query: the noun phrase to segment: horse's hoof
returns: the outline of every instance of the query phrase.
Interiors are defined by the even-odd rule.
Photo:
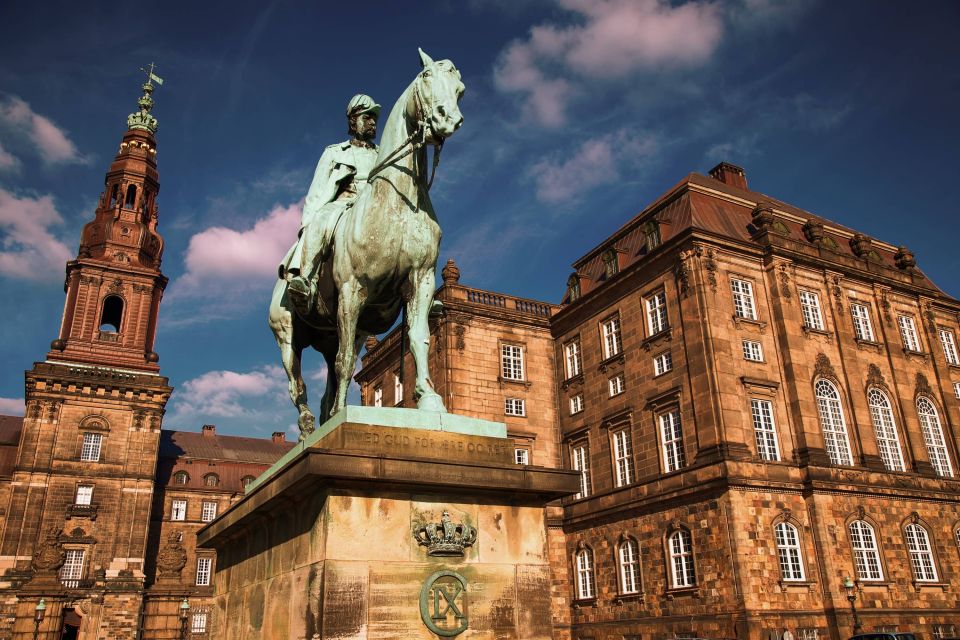
[[[300,415],[298,422],[300,433],[299,441],[303,441],[308,436],[315,431],[315,417],[310,413],[305,413]]]
[[[435,393],[427,393],[420,397],[417,404],[418,410],[446,413],[446,409],[439,394]]]

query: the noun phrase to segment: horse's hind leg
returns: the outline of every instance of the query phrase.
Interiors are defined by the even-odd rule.
[[[347,396],[350,382],[353,376],[359,345],[357,338],[357,322],[365,296],[359,283],[353,279],[349,279],[341,285],[339,292],[338,323],[338,349],[335,365],[337,380],[337,390],[331,413],[335,413],[346,406]]]
[[[429,377],[429,312],[434,293],[434,269],[412,270],[409,278],[413,289],[413,294],[407,304],[408,330],[410,349],[414,358],[416,367],[416,379],[414,393],[418,408],[422,410],[444,412],[446,411],[441,397],[437,394]]]

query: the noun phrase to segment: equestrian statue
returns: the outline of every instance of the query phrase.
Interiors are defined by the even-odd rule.
[[[302,378],[301,355],[308,345],[321,353],[327,364],[327,386],[321,402],[321,423],[344,407],[359,350],[367,336],[386,332],[396,321],[405,303],[408,338],[416,369],[414,392],[418,409],[445,413],[443,401],[434,389],[428,372],[429,316],[435,289],[435,271],[441,232],[428,192],[444,141],[463,124],[458,104],[465,88],[458,70],[450,60],[434,61],[420,49],[421,70],[394,105],[385,123],[379,149],[373,142],[381,105],[361,93],[350,101],[347,111],[351,140],[325,148],[304,203],[299,237],[282,262],[270,305],[268,323],[276,338],[289,382],[289,394],[299,413],[300,440],[315,430],[315,418],[308,405],[306,386]],[[432,170],[429,165],[427,147],[435,147]]]

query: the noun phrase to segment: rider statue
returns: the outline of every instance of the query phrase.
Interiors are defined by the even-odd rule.
[[[376,135],[377,121],[381,107],[368,95],[358,94],[351,99],[347,107],[347,115],[350,140],[326,147],[319,161],[303,207],[300,228],[297,241],[287,254],[280,268],[280,277],[288,281],[288,297],[299,314],[306,315],[314,302],[316,271],[329,252],[335,227],[342,213],[352,205],[375,165],[379,147],[373,142]]]

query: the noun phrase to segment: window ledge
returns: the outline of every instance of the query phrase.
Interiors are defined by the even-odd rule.
[[[950,583],[939,581],[923,581],[913,580],[912,583],[914,590],[918,592],[924,589],[940,589],[944,592],[950,591]]]
[[[613,599],[613,604],[617,605],[629,602],[636,602],[641,603],[645,602],[645,592],[636,592],[634,593],[618,593]]]
[[[570,386],[577,385],[582,385],[584,381],[584,377],[582,372],[581,372],[564,380],[561,385],[564,390],[568,389]]]
[[[96,505],[71,504],[68,509],[68,515],[71,517],[79,517],[88,518],[92,520],[96,520],[98,510]]]
[[[816,587],[817,583],[810,580],[785,580],[781,579],[779,582],[780,589],[784,591],[791,589],[803,589],[812,590]]]
[[[928,359],[929,353],[920,351],[915,351],[907,348],[903,348],[903,352],[905,356],[912,356],[920,358],[924,360]]]
[[[947,361],[948,368],[949,368],[954,371],[960,372],[960,364],[956,364],[948,362]]]
[[[824,329],[817,328],[811,327],[807,325],[802,325],[802,329],[806,337],[809,338],[813,335],[818,335],[826,339],[828,342],[832,342],[832,333]]]
[[[684,587],[668,588],[665,592],[665,596],[667,600],[671,600],[677,597],[691,596],[695,598],[700,598],[701,595],[699,586],[693,586],[691,587]]]
[[[734,322],[738,328],[743,324],[754,326],[759,328],[761,334],[767,325],[767,323],[754,319],[742,317],[735,314],[732,317]]]
[[[574,600],[573,605],[574,608],[595,607],[597,606],[597,597],[596,596],[589,598],[578,598]]]
[[[879,353],[882,351],[882,343],[875,341],[856,338],[855,340],[859,349],[864,350],[862,349],[868,348],[872,349]]]
[[[598,367],[599,371],[606,372],[609,367],[615,364],[619,364],[621,365],[625,364],[625,353],[621,350],[620,352],[609,357],[602,361],[601,362]]]
[[[668,327],[648,337],[641,342],[641,347],[646,351],[650,351],[654,344],[662,340],[667,341],[672,341],[672,327]]]
[[[528,388],[532,385],[532,382],[525,380],[519,380],[515,379],[505,378],[502,375],[497,378],[499,383],[503,384],[507,384],[521,386]]]

